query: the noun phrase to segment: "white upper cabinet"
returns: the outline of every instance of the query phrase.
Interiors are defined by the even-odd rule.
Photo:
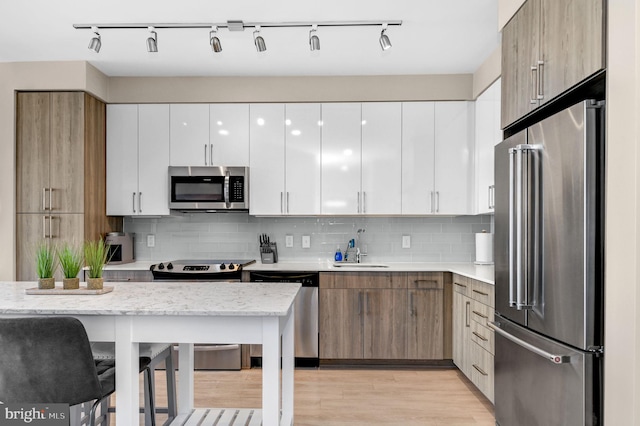
[[[116,216],[155,215],[168,215],[168,179],[167,175],[169,163],[169,105],[128,105],[112,104],[107,107],[107,214]]]
[[[402,214],[411,215],[419,215],[432,213],[432,194],[434,190],[434,157],[435,145],[434,102],[408,102],[402,104]]]
[[[386,102],[382,103],[362,103],[362,197],[361,202],[363,214],[384,214],[395,215],[401,213],[401,168],[402,104],[395,102]]]
[[[284,104],[250,104],[250,215],[282,215],[286,213],[285,200],[285,108]]]
[[[475,158],[476,180],[476,213],[480,214],[493,213],[495,203],[494,170],[494,146],[502,140],[502,132],[500,126],[501,83],[499,78],[477,98],[475,105]]]
[[[320,214],[321,166],[321,104],[300,103],[298,104],[286,104],[285,109],[285,156],[286,172],[284,209],[286,214],[297,215],[315,215]]]
[[[362,115],[360,103],[331,103],[322,105],[322,198],[322,214],[348,215],[362,214],[361,197],[361,127]]]
[[[209,123],[210,127],[209,138],[210,136],[209,153],[209,165],[220,166],[249,166],[249,104],[210,104],[210,118]]]
[[[473,102],[435,102],[435,174],[434,178],[435,200],[434,213],[439,214],[455,215],[472,214],[473,177],[474,135],[474,113]]]
[[[459,215],[472,213],[473,175],[474,136],[473,120],[474,114],[472,102],[415,102],[403,104],[402,165],[402,214],[428,214]]]
[[[209,120],[210,115],[209,108],[209,104],[170,104],[170,164],[173,166],[200,166],[211,165],[210,160],[210,138],[209,133],[210,129]]]

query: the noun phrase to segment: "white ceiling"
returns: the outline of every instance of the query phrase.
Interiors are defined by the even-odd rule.
[[[15,0],[3,2],[0,14],[0,62],[85,60],[91,63],[108,76],[275,76],[336,75],[396,75],[458,73],[473,73],[499,44],[497,0],[275,0],[127,0]],[[158,29],[158,53],[152,54],[146,52],[147,30],[101,30],[102,50],[97,54],[87,49],[92,34],[90,30],[75,30],[72,24],[113,23],[217,23],[229,20],[252,22],[403,20],[402,26],[389,28],[387,32],[393,47],[383,53],[378,42],[380,27],[334,28],[319,28],[318,33],[321,44],[321,52],[310,53],[308,42],[308,28],[264,28],[262,34],[267,45],[267,52],[257,53],[253,44],[252,29],[234,33],[222,28],[219,33],[223,48],[222,53],[214,54],[209,47],[209,29]]]

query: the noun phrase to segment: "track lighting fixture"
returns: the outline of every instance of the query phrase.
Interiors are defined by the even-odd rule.
[[[100,31],[109,30],[132,29],[147,29],[150,33],[147,39],[147,52],[158,52],[156,29],[209,29],[209,40],[212,51],[217,53],[222,51],[222,47],[218,32],[218,28],[224,28],[231,32],[241,32],[248,28],[254,28],[253,35],[255,47],[258,52],[266,51],[266,43],[260,32],[262,27],[275,28],[311,28],[308,38],[311,51],[320,51],[320,41],[317,33],[318,27],[342,27],[383,26],[379,39],[380,45],[383,50],[387,50],[392,47],[390,40],[386,33],[388,26],[401,26],[403,22],[398,20],[382,21],[336,21],[314,22],[245,22],[241,20],[230,20],[222,23],[149,23],[101,24],[97,23],[91,24],[74,24],[73,27],[77,29],[91,29],[94,33],[89,45],[89,49],[99,52],[101,45]]]
[[[316,33],[317,33],[317,25],[314,24],[311,29],[309,33],[309,40],[310,50],[313,51],[320,50],[320,43],[319,38]]]
[[[221,43],[217,35],[218,26],[213,26],[211,31],[210,32],[210,45],[213,52],[218,53],[222,51],[222,48]]]
[[[254,41],[254,43],[258,52],[262,52],[266,51],[266,44],[263,37],[260,34],[260,25],[257,25],[253,33]]]
[[[383,26],[379,40],[382,50],[385,51],[392,47],[389,37],[386,34],[387,26],[386,22]]]
[[[89,49],[94,51],[98,54],[101,48],[101,36],[100,36],[98,27],[93,26],[92,29],[94,36],[92,37],[88,46]]]
[[[147,39],[147,51],[151,53],[155,53],[158,51],[157,44],[157,34],[154,27],[152,26],[151,26],[147,28],[149,29],[150,35]]]

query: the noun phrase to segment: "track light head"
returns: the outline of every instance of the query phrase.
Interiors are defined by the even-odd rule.
[[[149,27],[150,36],[147,39],[147,51],[150,53],[156,53],[158,52],[157,43],[157,34],[154,27]]]
[[[88,46],[89,49],[95,51],[93,52],[99,53],[99,52],[101,48],[101,37],[99,33],[99,29],[96,27],[92,27],[94,34]]]
[[[254,31],[253,34],[254,39],[254,43],[258,52],[263,52],[267,50],[266,44],[263,37],[260,34],[260,26],[256,26]]]
[[[383,24],[383,28],[379,39],[380,45],[383,51],[385,51],[391,48],[392,46],[389,38],[386,34],[387,26],[387,24]]]
[[[311,31],[310,29],[309,38],[310,51],[315,51],[320,50],[320,43],[319,38],[316,33],[317,33],[317,25],[313,25]]]
[[[214,26],[210,32],[210,45],[213,52],[218,53],[222,51],[222,48],[220,40],[217,35],[217,26]]]

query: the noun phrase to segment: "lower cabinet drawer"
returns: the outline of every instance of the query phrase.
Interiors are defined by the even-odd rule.
[[[494,401],[494,356],[477,344],[473,344],[472,347],[471,362],[472,366],[471,373],[472,373],[471,380],[486,397],[493,403]]]
[[[495,353],[494,348],[494,332],[490,329],[479,323],[475,321],[471,321],[471,340],[494,356]]]

